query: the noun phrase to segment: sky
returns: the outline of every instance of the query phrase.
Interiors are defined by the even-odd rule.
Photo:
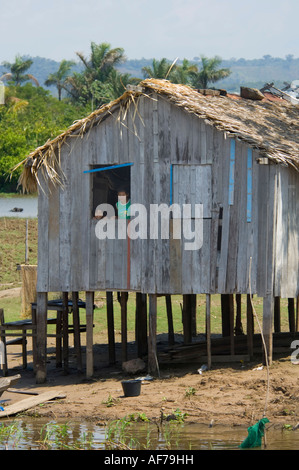
[[[13,61],[16,55],[39,56],[59,61],[63,59],[76,60],[76,51],[88,56],[91,42],[99,43],[108,42],[113,47],[122,47],[128,59],[154,58],[159,59],[165,57],[170,60],[199,57],[203,55],[210,57],[219,56],[223,59],[240,58],[250,59],[261,58],[266,55],[283,58],[289,54],[299,57],[299,36],[298,32],[299,10],[299,0],[291,0],[156,0],[46,0],[0,0],[0,64],[4,61]]]

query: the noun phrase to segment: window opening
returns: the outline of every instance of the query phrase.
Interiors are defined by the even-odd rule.
[[[107,204],[113,207],[116,217],[128,218],[128,209],[130,204],[131,182],[131,166],[134,164],[125,164],[121,165],[113,165],[109,166],[105,165],[101,165],[93,166],[92,169],[87,172],[92,174],[92,217],[99,218],[106,215],[105,213],[102,214],[96,213],[97,207],[102,204]]]

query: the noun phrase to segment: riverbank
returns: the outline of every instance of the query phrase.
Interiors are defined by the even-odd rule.
[[[299,365],[292,364],[289,356],[275,358],[269,370],[269,393],[267,393],[267,369],[260,364],[260,358],[250,363],[212,364],[212,368],[199,374],[198,370],[201,364],[174,366],[160,365],[160,376],[142,382],[141,393],[138,397],[124,397],[121,381],[132,377],[122,371],[120,359],[114,367],[108,367],[106,333],[95,336],[94,356],[95,372],[92,379],[86,379],[84,372],[79,374],[76,369],[76,360],[72,348],[70,358],[70,373],[66,374],[62,369],[56,369],[54,342],[48,344],[47,383],[40,385],[36,384],[29,355],[29,368],[21,371],[21,346],[9,346],[10,375],[21,374],[21,378],[16,387],[24,390],[28,389],[40,393],[50,389],[61,391],[65,398],[49,402],[28,411],[30,415],[68,420],[73,418],[101,422],[123,418],[130,415],[147,417],[152,420],[159,420],[162,412],[165,416],[177,414],[185,417],[185,421],[210,425],[250,426],[263,417],[264,411],[271,425],[295,427],[299,421],[299,396],[298,392],[299,374]],[[22,400],[27,396],[5,391],[1,398],[9,400],[8,405]],[[120,358],[121,352],[120,338],[116,338],[117,342],[117,353]],[[133,377],[144,377],[148,375],[145,369]]]

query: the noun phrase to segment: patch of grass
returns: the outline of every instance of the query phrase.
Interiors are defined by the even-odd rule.
[[[0,290],[2,290],[21,286],[21,278],[20,271],[17,271],[17,265],[24,263],[25,259],[26,222],[26,219],[18,218],[10,218],[2,217],[0,220]],[[38,233],[37,228],[37,219],[28,219],[28,260],[29,264],[37,264],[37,237]]]

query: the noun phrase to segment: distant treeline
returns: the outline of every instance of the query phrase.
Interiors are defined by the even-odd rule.
[[[232,92],[238,92],[241,86],[251,86],[256,88],[260,88],[267,82],[274,82],[277,86],[281,86],[286,82],[291,82],[292,80],[299,79],[299,58],[296,58],[292,55],[288,55],[284,58],[274,57],[270,55],[266,55],[258,59],[233,58],[229,59],[222,59],[222,66],[231,70],[231,75],[227,78],[218,82],[218,86]],[[40,57],[32,57],[28,55],[23,59],[32,59],[33,62],[30,71],[38,80],[43,85],[49,75],[56,72],[59,66],[59,62],[51,59]],[[129,74],[135,77],[143,78],[142,68],[151,66],[153,58],[142,58],[140,59],[128,59],[123,63],[117,66],[120,72]],[[80,73],[83,69],[83,65],[78,61],[73,65],[72,70]],[[189,62],[200,64],[200,57],[195,57]],[[54,95],[57,95],[57,89],[53,86],[48,87]],[[0,76],[7,70],[0,64]],[[171,63],[176,58],[168,58]]]

